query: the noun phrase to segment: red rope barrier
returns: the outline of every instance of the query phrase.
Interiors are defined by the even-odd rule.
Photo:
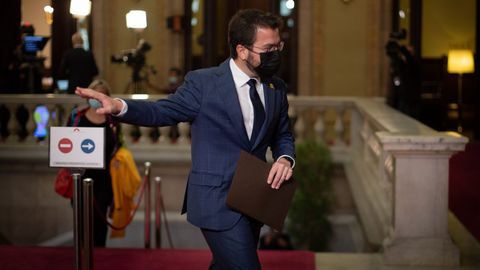
[[[102,219],[111,229],[118,230],[122,230],[126,228],[132,221],[138,209],[143,198],[144,192],[144,188],[146,184],[146,183],[145,179],[141,187],[140,194],[138,198],[137,203],[128,220],[125,225],[117,227],[112,224],[106,219],[104,215],[99,208],[94,198],[94,205],[97,212]]]

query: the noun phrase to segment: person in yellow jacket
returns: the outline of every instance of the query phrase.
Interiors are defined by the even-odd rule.
[[[129,223],[132,212],[135,208],[134,197],[138,188],[139,188],[141,182],[141,178],[139,174],[133,157],[130,151],[124,147],[120,147],[116,152],[110,163],[110,172],[111,176],[114,205],[111,215],[113,227],[121,229],[112,229],[110,237],[125,237],[125,232],[124,227]]]

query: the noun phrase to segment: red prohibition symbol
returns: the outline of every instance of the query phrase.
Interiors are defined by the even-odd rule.
[[[66,154],[72,151],[73,147],[73,144],[71,140],[67,138],[62,138],[58,143],[58,147],[60,151],[61,152],[65,154]]]

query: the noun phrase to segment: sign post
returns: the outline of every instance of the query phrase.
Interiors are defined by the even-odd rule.
[[[50,127],[49,154],[49,167],[61,167],[83,169],[89,168],[98,169],[104,169],[107,164],[104,164],[105,156],[105,128],[74,127]],[[75,269],[93,269],[93,181],[89,178],[82,181],[79,173],[72,174],[74,181],[74,193],[73,197],[74,215],[74,233]]]

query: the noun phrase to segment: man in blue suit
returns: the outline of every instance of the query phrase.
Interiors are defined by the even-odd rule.
[[[234,15],[229,24],[229,42],[231,57],[217,67],[202,69],[190,72],[186,75],[184,84],[179,87],[177,91],[166,99],[153,102],[113,99],[88,89],[77,88],[77,94],[83,97],[97,99],[103,104],[96,112],[115,115],[119,121],[144,126],[158,126],[173,125],[179,122],[191,122],[191,150],[192,164],[184,200],[183,212],[187,212],[187,220],[200,228],[214,256],[209,269],[261,269],[256,250],[261,226],[259,222],[227,207],[225,201],[233,177],[240,151],[244,150],[265,161],[266,150],[270,147],[275,161],[266,180],[272,188],[278,189],[283,182],[290,179],[295,162],[294,140],[289,128],[288,107],[285,83],[274,75],[280,65],[280,56],[283,46],[279,33],[281,22],[277,16],[257,10],[241,10]]]

